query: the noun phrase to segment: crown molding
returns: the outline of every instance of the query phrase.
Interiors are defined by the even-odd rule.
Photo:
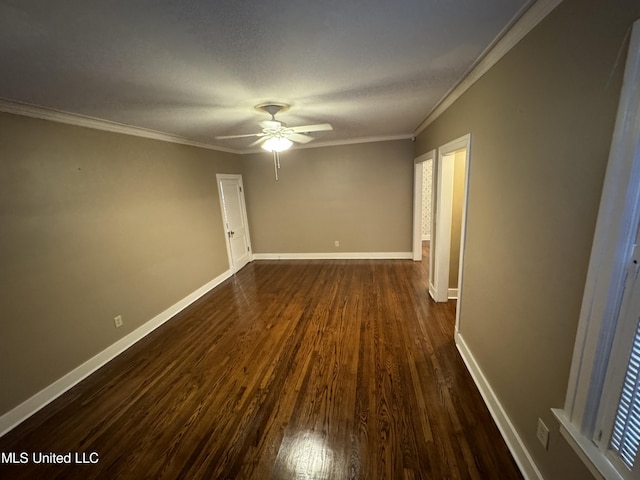
[[[556,7],[560,4],[562,0],[530,0],[516,15],[513,20],[496,38],[456,85],[448,91],[416,129],[413,133],[389,136],[369,137],[321,142],[304,145],[296,145],[296,149],[327,147],[363,143],[409,139],[420,133],[449,107],[471,86]],[[0,98],[0,112],[4,112],[99,130],[157,140],[235,154],[260,153],[261,149],[243,150],[217,146],[166,133],[87,116]]]
[[[238,150],[217,146],[195,141],[182,137],[157,131],[100,119],[93,117],[46,108],[34,105],[0,98],[0,112],[3,112],[78,126],[87,128],[128,135],[174,143],[230,153],[239,154]]]
[[[369,143],[386,141],[405,140],[412,139],[415,137],[411,132],[406,134],[382,136],[363,137],[343,140],[319,142],[296,146],[297,149],[312,148],[347,145],[352,144]]]
[[[46,108],[29,104],[0,98],[0,112],[4,112],[88,128],[146,138],[235,154],[245,154],[263,152],[262,148],[252,149],[233,149],[190,140],[179,136],[110,121],[88,116]],[[366,137],[352,139],[320,142],[304,145],[296,145],[294,149],[314,148],[364,143],[410,139],[414,137],[412,133],[398,135]]]
[[[524,5],[507,27],[500,32],[496,38],[480,56],[458,83],[447,92],[415,130],[414,135],[418,135],[445,111],[480,78],[490,69],[543,19],[563,1],[561,0],[537,0]]]

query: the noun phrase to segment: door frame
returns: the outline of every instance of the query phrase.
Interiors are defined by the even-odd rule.
[[[460,251],[457,292],[458,306],[456,310],[456,331],[458,331],[461,308],[464,254],[466,241],[467,213],[470,170],[471,142],[471,134],[467,134],[443,145],[438,148],[437,165],[434,163],[435,175],[437,179],[435,214],[435,228],[432,232],[432,239],[435,238],[435,247],[430,249],[431,263],[433,267],[433,276],[429,273],[434,282],[429,284],[429,293],[436,302],[446,302],[449,298],[449,268],[450,246],[451,218],[453,195],[453,165],[446,162],[445,158],[461,150],[465,150],[465,167],[464,190],[462,206],[462,220],[460,239]]]
[[[424,179],[423,170],[423,162],[431,160],[433,166],[436,150],[432,150],[419,156],[414,159],[414,191],[413,214],[413,261],[422,261],[422,228],[423,198],[422,196]],[[433,211],[435,189],[433,187],[433,174],[434,170],[432,167],[432,201],[431,230],[433,233],[433,226],[434,222]],[[432,266],[430,260],[430,273]]]
[[[225,238],[225,243],[227,252],[229,268],[234,275],[238,270],[235,267],[232,254],[226,210],[225,209],[221,183],[222,180],[238,180],[240,188],[241,207],[246,223],[245,227],[247,243],[250,249],[249,262],[253,261],[253,251],[249,229],[248,218],[246,210],[246,205],[243,182],[241,174],[216,174],[216,182],[218,190],[219,201],[221,210],[221,216]]]
[[[444,152],[440,147],[438,154],[436,208],[436,222],[434,244],[429,254],[433,259],[433,275],[429,275],[433,280],[429,286],[429,291],[433,299],[437,302],[446,302],[449,298],[449,287],[450,253],[453,201],[455,153],[458,149]]]

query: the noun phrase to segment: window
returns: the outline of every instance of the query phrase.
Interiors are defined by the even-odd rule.
[[[640,259],[634,245],[640,250],[639,226],[640,222],[640,87],[640,19],[633,27],[620,102],[603,191],[578,327],[566,400],[564,408],[553,410],[561,425],[561,432],[596,477],[603,479],[640,479],[640,325]]]
[[[601,395],[593,435],[594,441],[623,478],[637,478],[640,466],[637,460],[640,443],[640,285],[639,277],[640,265],[636,246],[640,240],[637,230],[635,238],[635,244],[628,262],[628,267],[625,273],[625,281],[610,355]]]
[[[640,400],[638,396],[640,392],[640,378],[639,374],[640,366],[640,332],[637,328],[619,402],[617,407],[613,430],[609,447],[630,471],[634,469],[640,442],[640,411],[638,407]]]

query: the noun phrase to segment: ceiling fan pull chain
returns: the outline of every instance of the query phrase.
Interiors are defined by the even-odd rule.
[[[279,162],[278,153],[277,151],[273,151],[274,166],[275,178],[276,182],[278,179],[278,169],[279,165],[278,164]]]

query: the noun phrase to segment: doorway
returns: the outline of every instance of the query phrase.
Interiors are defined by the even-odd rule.
[[[435,191],[433,188],[433,163],[436,154],[435,149],[425,154],[421,155],[414,160],[414,201],[413,210],[414,214],[413,223],[413,239],[412,241],[413,261],[422,261],[422,243],[425,238],[424,226],[425,218],[425,208],[431,208],[427,220],[429,223],[428,229],[429,233],[429,239],[431,239],[431,232],[433,232],[433,213],[434,195]],[[425,185],[431,185],[429,202],[425,197]],[[431,163],[431,169],[425,169],[425,164]],[[431,179],[425,177],[431,173]],[[433,268],[430,262],[430,270]]]
[[[470,134],[439,147],[435,168],[436,172],[434,228],[432,232],[430,254],[433,267],[430,272],[429,293],[436,302],[445,302],[450,299],[460,299],[462,291],[463,263],[465,242],[470,150]],[[458,319],[461,308],[457,308]]]
[[[242,176],[238,174],[216,174],[221,208],[227,242],[226,243],[230,269],[232,273],[236,273],[252,260],[251,247],[244,194],[244,190],[242,182]]]

